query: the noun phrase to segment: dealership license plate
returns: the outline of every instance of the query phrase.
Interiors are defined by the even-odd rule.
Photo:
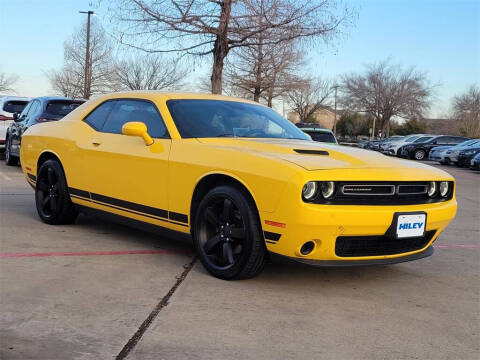
[[[400,215],[398,216],[396,232],[397,238],[401,238],[420,237],[424,236],[426,224],[426,214],[411,214],[407,215]]]

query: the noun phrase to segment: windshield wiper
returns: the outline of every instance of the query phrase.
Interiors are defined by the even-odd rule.
[[[230,133],[224,133],[226,134],[221,134],[214,136],[217,137],[235,137],[235,135]]]

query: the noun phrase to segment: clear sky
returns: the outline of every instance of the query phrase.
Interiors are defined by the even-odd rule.
[[[358,16],[354,26],[333,46],[317,46],[310,54],[310,73],[334,79],[338,74],[361,71],[365,64],[376,62],[389,58],[392,63],[415,67],[419,70],[427,73],[432,83],[438,84],[430,116],[444,116],[448,111],[451,98],[474,83],[480,84],[480,0],[357,0],[344,2],[357,8]],[[0,36],[1,50],[0,71],[19,74],[20,80],[16,87],[18,95],[37,96],[52,93],[43,71],[61,66],[63,61],[63,42],[86,17],[77,11],[93,9],[99,13],[98,19],[105,21],[106,7],[98,6],[98,0],[0,0]],[[192,75],[192,80],[200,72],[209,70],[210,65],[205,61],[203,66],[197,68],[197,73]]]

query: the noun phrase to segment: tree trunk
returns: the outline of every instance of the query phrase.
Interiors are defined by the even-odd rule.
[[[218,30],[213,51],[213,65],[211,79],[212,94],[222,94],[222,77],[224,64],[224,60],[227,55],[229,50],[228,37],[228,28],[231,12],[232,0],[224,0],[221,4],[221,13],[220,13]]]

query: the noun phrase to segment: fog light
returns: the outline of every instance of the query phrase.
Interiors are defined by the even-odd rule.
[[[304,199],[306,200],[310,200],[314,198],[317,192],[317,183],[313,181],[310,181],[305,184],[302,190],[302,194]]]
[[[321,188],[322,195],[325,199],[330,198],[333,194],[335,189],[335,185],[334,182],[330,181],[326,182],[323,182]]]
[[[427,192],[429,197],[433,197],[435,195],[436,191],[436,183],[434,182],[429,182],[428,188]]]
[[[440,194],[442,197],[446,197],[448,193],[449,187],[449,186],[448,182],[444,181],[441,181],[439,186]]]

